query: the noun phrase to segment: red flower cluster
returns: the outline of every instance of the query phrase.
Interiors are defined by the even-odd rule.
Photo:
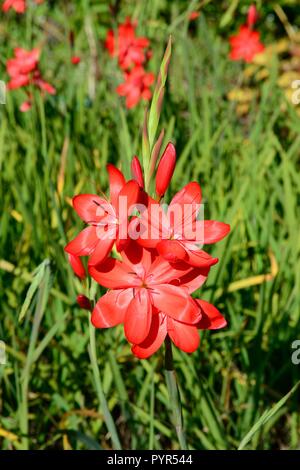
[[[251,5],[248,11],[247,22],[246,24],[241,25],[238,34],[231,36],[229,40],[231,47],[230,58],[233,60],[243,60],[246,62],[251,62],[256,54],[261,53],[264,49],[264,45],[260,41],[260,32],[253,30],[254,25],[258,18],[257,10],[254,5]]]
[[[190,353],[196,350],[199,344],[198,329],[217,329],[226,326],[226,320],[214,306],[201,299],[195,299],[190,295],[205,282],[211,267],[219,261],[201,249],[202,245],[217,242],[228,234],[230,227],[225,223],[208,220],[197,220],[201,199],[201,190],[199,184],[195,182],[189,183],[173,197],[167,212],[163,211],[160,202],[168,187],[174,171],[176,158],[174,146],[169,142],[158,164],[155,184],[157,199],[153,199],[145,192],[143,172],[138,158],[134,156],[131,167],[133,179],[127,182],[121,172],[112,165],[108,165],[110,192],[110,199],[91,194],[81,194],[73,198],[73,206],[79,216],[88,226],[77,235],[65,248],[74,271],[82,279],[85,275],[85,269],[80,257],[88,256],[88,270],[90,275],[102,286],[110,290],[100,298],[92,311],[92,324],[98,328],[107,328],[123,323],[126,338],[132,345],[132,351],[138,358],[146,358],[153,354],[162,344],[167,334],[177,347],[186,352]],[[88,299],[79,295],[78,304],[87,309],[91,308]]]
[[[10,9],[14,9],[16,13],[23,14],[26,10],[26,1],[24,0],[5,0],[3,3],[2,7],[2,11],[5,12],[9,11]],[[43,2],[43,0],[35,0],[35,4],[39,4]]]
[[[47,82],[43,80],[38,66],[40,54],[40,50],[38,48],[28,51],[22,48],[14,48],[14,57],[8,60],[6,66],[8,75],[10,76],[10,80],[7,85],[8,89],[12,90],[31,85],[38,87],[42,92],[46,92],[50,94],[55,94],[56,92],[55,88]],[[21,105],[20,110],[24,112],[30,109],[32,104],[32,98],[30,92],[27,90],[28,99]]]
[[[118,31],[109,30],[106,37],[105,46],[112,57],[118,57],[118,63],[124,74],[124,82],[118,86],[116,90],[119,95],[126,97],[126,104],[127,108],[131,108],[138,104],[141,99],[148,100],[151,98],[151,94],[150,87],[154,81],[154,74],[146,72],[144,66],[151,56],[151,52],[148,50],[149,44],[149,39],[142,37],[137,37],[135,31],[137,23],[132,21],[127,17],[125,22],[118,27]]]

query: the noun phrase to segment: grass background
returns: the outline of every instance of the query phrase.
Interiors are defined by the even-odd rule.
[[[106,30],[129,15],[139,20],[138,32],[150,38],[153,52],[149,67],[156,74],[169,34],[173,36],[173,51],[161,123],[166,131],[165,143],[171,139],[176,145],[179,159],[169,195],[191,180],[200,181],[206,205],[206,217],[224,221],[232,225],[230,236],[209,250],[220,259],[199,295],[215,304],[227,318],[229,327],[218,332],[203,332],[200,349],[190,356],[174,349],[175,365],[180,386],[187,439],[190,449],[235,449],[259,418],[286,394],[299,380],[299,366],[291,363],[292,341],[300,339],[299,322],[300,263],[299,214],[300,183],[299,179],[300,117],[277,86],[278,64],[274,63],[270,77],[259,85],[260,99],[252,102],[249,113],[242,118],[236,116],[234,104],[226,99],[227,92],[240,83],[243,65],[228,61],[228,37],[244,20],[249,2],[234,2],[237,9],[230,11],[230,2],[204,2],[199,19],[189,24],[188,14],[202,2],[147,0],[116,2],[112,11],[108,1],[48,1],[37,7],[31,5],[25,15],[1,14],[0,29],[1,79],[6,80],[5,63],[16,46],[42,46],[41,71],[57,89],[57,95],[44,100],[35,93],[35,107],[24,115],[17,109],[25,97],[23,91],[10,92],[0,114],[0,337],[6,343],[7,363],[0,366],[0,444],[3,449],[33,448],[104,449],[121,447],[127,449],[175,449],[179,446],[170,419],[168,394],[163,373],[163,350],[145,362],[134,358],[120,328],[102,331],[89,328],[89,314],[76,306],[76,295],[83,292],[82,284],[73,276],[62,248],[83,226],[70,205],[71,196],[78,193],[107,190],[106,161],[116,163],[128,174],[128,163],[134,154],[141,155],[141,132],[144,104],[128,112],[114,90],[121,79],[115,62],[109,58],[103,46]],[[245,444],[248,449],[300,448],[299,394],[297,390]],[[259,26],[266,41],[282,37],[284,30],[270,3],[260,11],[264,17]],[[283,2],[279,4],[297,23],[296,2]],[[73,52],[83,59],[76,68],[69,62]],[[72,52],[68,39],[71,31],[75,32],[75,46]],[[22,309],[23,321],[17,320]]]

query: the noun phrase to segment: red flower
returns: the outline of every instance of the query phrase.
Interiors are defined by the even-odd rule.
[[[6,65],[7,69],[7,72],[11,78],[10,82],[8,84],[8,89],[13,89],[21,87],[28,84],[30,80],[30,73],[34,71],[37,67],[39,61],[40,53],[40,49],[36,48],[30,51],[28,51],[22,48],[15,48],[14,53],[15,57],[8,60]]]
[[[143,359],[147,358],[153,354],[159,349],[168,334],[172,341],[177,347],[185,352],[190,353],[194,352],[199,347],[200,339],[198,329],[208,329],[213,330],[225,327],[227,323],[225,319],[215,306],[201,299],[194,299],[200,310],[201,318],[197,324],[190,324],[178,321],[162,312],[157,315],[153,315],[150,330],[148,335],[142,343],[133,345],[132,352],[139,358]]]
[[[125,79],[124,83],[120,84],[116,89],[117,93],[121,96],[126,96],[126,107],[129,109],[137,105],[141,99],[148,100],[152,97],[150,87],[154,81],[155,77],[152,73],[147,73],[142,66],[137,66],[130,71],[124,74]]]
[[[247,62],[251,62],[256,54],[261,53],[264,49],[264,45],[260,41],[260,32],[254,31],[246,25],[241,25],[240,29],[238,34],[230,37],[229,41],[231,46],[230,58],[233,60],[243,60]]]
[[[201,189],[198,183],[192,181],[174,196],[169,206],[166,215],[157,202],[149,197],[149,207],[141,215],[140,219],[133,220],[130,227],[132,231],[140,224],[138,243],[147,248],[156,248],[160,255],[170,262],[174,262],[183,261],[193,266],[202,267],[206,266],[208,267],[218,262],[218,258],[213,258],[199,248],[204,244],[209,244],[217,242],[226,236],[230,230],[230,225],[212,220],[196,220],[198,214],[200,209],[201,197]]]
[[[40,51],[38,48],[28,51],[22,48],[14,48],[14,58],[7,60],[7,72],[10,77],[7,87],[11,90],[27,86],[31,84],[37,87],[44,92],[51,94],[56,94],[56,89],[42,78],[38,65],[40,55]],[[20,106],[20,110],[24,112],[28,111],[32,106],[30,94],[29,99]]]
[[[156,175],[156,192],[158,196],[163,197],[169,185],[175,169],[176,161],[176,151],[174,145],[169,142],[159,162]]]
[[[209,271],[209,267],[201,268],[194,268],[184,263],[175,267],[170,264],[153,250],[146,250],[132,242],[121,252],[122,262],[113,258],[109,258],[99,266],[89,268],[90,275],[101,285],[111,290],[99,299],[92,313],[92,322],[95,327],[100,328],[112,327],[118,324],[124,323],[125,336],[132,344],[142,344],[153,329],[153,324],[156,320],[158,312],[163,312],[166,316],[182,324],[197,325],[202,317],[201,308],[189,294],[195,290],[205,281]]]
[[[118,32],[115,34],[113,30],[109,30],[106,37],[105,46],[108,50],[110,55],[113,57],[118,57],[120,67],[124,70],[126,70],[133,66],[142,64],[146,61],[145,50],[149,45],[149,39],[142,37],[136,37],[135,33],[136,23],[131,22],[130,18],[126,18],[125,22],[118,27]]]
[[[76,257],[85,256],[90,256],[89,262],[89,266],[99,265],[109,254],[115,242],[117,250],[120,251],[127,242],[127,230],[128,210],[137,202],[139,194],[139,187],[137,183],[132,180],[126,183],[123,174],[116,168],[110,164],[107,167],[109,175],[110,185],[110,201],[96,195],[90,194],[84,194],[73,197],[73,206],[80,218],[89,225],[88,227],[81,231],[77,237],[67,244],[64,251]],[[126,202],[126,208],[121,204]],[[122,233],[126,227],[126,233]]]
[[[7,12],[8,10],[13,9],[18,13],[21,14],[25,12],[26,8],[25,0],[5,0],[2,6],[2,10],[3,12]]]

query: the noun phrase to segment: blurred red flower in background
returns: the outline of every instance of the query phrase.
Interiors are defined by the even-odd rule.
[[[246,25],[241,25],[240,29],[238,34],[230,37],[229,41],[231,46],[230,58],[233,60],[243,60],[246,62],[251,62],[256,54],[261,53],[264,49],[264,45],[260,41],[260,33],[251,29]]]
[[[57,93],[54,87],[43,79],[38,66],[40,54],[40,51],[37,47],[29,51],[22,48],[14,48],[14,57],[8,60],[6,66],[7,72],[10,77],[7,87],[10,90],[12,90],[31,85],[38,87],[42,91],[51,94]],[[28,99],[20,107],[20,111],[25,112],[31,108],[32,102],[32,98],[30,92],[27,91]]]
[[[258,13],[254,4],[249,7],[247,18],[247,23],[240,26],[239,32],[229,38],[231,49],[229,57],[233,60],[243,60],[246,62],[252,62],[252,61],[256,54],[261,53],[264,49],[264,45],[260,41],[260,34],[258,31],[254,31],[253,27],[258,18]]]
[[[145,51],[149,45],[149,40],[144,37],[137,37],[135,33],[137,22],[131,22],[130,18],[126,18],[125,22],[119,25],[118,30],[116,33],[112,30],[108,31],[105,43],[105,46],[112,57],[118,57],[119,65],[123,70],[127,70],[133,66],[143,64],[146,59]]]
[[[105,45],[110,55],[118,58],[118,63],[124,74],[124,82],[119,85],[116,90],[119,95],[126,97],[126,107],[129,109],[137,105],[141,99],[145,100],[149,100],[152,95],[150,88],[155,78],[153,74],[146,71],[144,67],[146,63],[152,56],[151,50],[147,50],[150,41],[144,37],[137,37],[135,31],[138,22],[132,22],[130,18],[126,18],[125,22],[119,25],[117,32],[110,30],[107,33]]]
[[[119,85],[116,89],[117,93],[121,96],[126,96],[126,107],[129,109],[135,106],[141,99],[146,100],[150,100],[152,95],[150,88],[154,81],[155,77],[153,73],[146,72],[142,66],[137,66],[124,74],[125,81]]]
[[[5,0],[2,6],[2,10],[3,12],[7,12],[8,10],[13,9],[18,13],[24,13],[26,9],[26,5],[25,0]]]
[[[12,9],[16,11],[16,13],[23,14],[26,10],[26,0],[5,0],[3,3],[2,7],[2,11],[5,12],[10,11],[8,10]],[[39,4],[43,3],[44,0],[35,0],[36,5],[37,4]]]

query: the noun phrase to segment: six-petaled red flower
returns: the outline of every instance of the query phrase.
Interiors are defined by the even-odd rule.
[[[65,251],[69,254],[77,258],[83,256],[89,256],[89,265],[96,265],[102,262],[109,254],[115,242],[117,250],[120,251],[127,242],[127,227],[128,212],[133,205],[138,202],[139,192],[139,186],[135,181],[131,180],[126,183],[123,174],[111,164],[107,166],[110,182],[110,200],[107,200],[97,195],[91,194],[84,194],[73,197],[73,206],[79,216],[88,226],[83,230],[65,247]],[[126,233],[123,235],[123,224],[125,225]],[[73,260],[73,268],[76,272],[76,266]]]

